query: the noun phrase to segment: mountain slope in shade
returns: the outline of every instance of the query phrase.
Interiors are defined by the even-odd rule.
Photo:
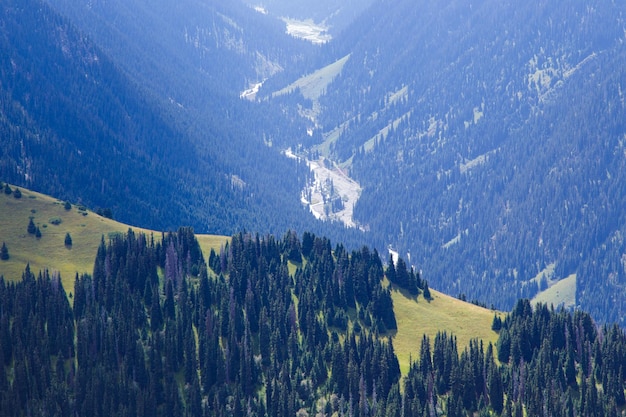
[[[341,73],[320,100],[322,110],[317,121],[329,142],[330,156],[350,169],[351,174],[364,188],[354,212],[356,220],[395,247],[414,264],[418,265],[433,284],[449,294],[464,294],[508,309],[519,296],[532,296],[543,288],[537,276],[554,262],[554,275],[545,278],[546,284],[576,274],[576,303],[603,321],[624,320],[626,309],[626,265],[622,260],[626,222],[624,177],[625,113],[626,59],[623,10],[617,2],[574,3],[565,8],[548,3],[537,4],[509,2],[393,2],[378,1],[334,42],[332,59],[351,54]]]
[[[2,81],[0,88],[2,111],[0,121],[3,134],[0,173],[4,179],[23,185],[28,185],[74,201],[83,198],[95,207],[108,207],[121,216],[148,224],[164,220],[161,211],[168,203],[182,211],[183,206],[169,198],[154,198],[154,190],[183,188],[179,180],[185,172],[178,168],[184,164],[200,165],[192,144],[179,134],[156,104],[122,74],[106,55],[68,22],[40,2],[29,0],[25,2],[3,2],[1,9],[3,24],[0,29],[3,54],[0,59]]]
[[[96,208],[110,208],[117,219],[150,228],[166,230],[189,224],[199,231],[228,234],[243,228],[279,232],[314,222],[306,217],[297,195],[309,169],[281,155],[277,145],[283,137],[306,137],[306,131],[285,118],[280,110],[254,105],[238,98],[240,89],[288,62],[279,55],[284,45],[308,45],[287,36],[279,28],[272,32],[270,22],[258,27],[246,21],[246,16],[255,18],[261,15],[242,6],[250,14],[239,16],[235,7],[225,7],[217,11],[206,6],[210,28],[219,32],[218,40],[208,28],[193,29],[199,38],[193,42],[180,21],[168,22],[164,3],[143,10],[137,2],[124,11],[121,4],[110,3],[108,12],[119,12],[119,16],[93,13],[90,21],[63,18],[45,2],[31,0],[24,2],[5,2],[0,6],[4,24],[0,29],[3,54],[0,88],[2,112],[3,145],[0,156],[0,177],[4,180]],[[243,29],[248,23],[264,34],[243,52],[239,49]],[[273,34],[286,41],[272,52]],[[142,22],[133,30],[114,26]],[[75,27],[79,23],[93,29],[92,33]],[[176,39],[164,42],[176,30]],[[233,8],[233,18],[223,14]],[[99,3],[92,2],[95,11]]]

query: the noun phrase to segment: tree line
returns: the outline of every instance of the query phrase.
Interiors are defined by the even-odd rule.
[[[0,280],[0,409],[8,415],[66,415],[123,416],[127,415],[258,416],[328,415],[351,416],[468,415],[618,415],[625,404],[626,334],[618,326],[597,327],[587,313],[556,311],[541,305],[534,309],[523,299],[504,320],[493,320],[500,334],[496,346],[475,340],[466,347],[458,346],[455,336],[440,332],[433,341],[424,337],[406,377],[402,379],[392,337],[396,323],[387,275],[394,274],[414,292],[426,292],[428,284],[401,262],[384,266],[378,253],[366,247],[351,251],[311,233],[288,232],[281,238],[240,233],[210,255],[207,263],[190,227],[159,236],[129,233],[101,239],[92,274],[77,275],[72,293],[65,292],[58,275],[43,271],[37,275],[27,267],[19,282]]]

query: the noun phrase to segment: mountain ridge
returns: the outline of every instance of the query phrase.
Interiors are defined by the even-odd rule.
[[[0,219],[0,238],[9,250],[9,259],[0,261],[0,275],[6,282],[20,282],[26,267],[35,274],[46,271],[66,288],[71,304],[73,299],[73,289],[77,277],[94,273],[94,259],[100,246],[130,233],[135,236],[144,235],[148,241],[163,242],[170,233],[182,233],[186,228],[180,228],[175,231],[155,231],[124,224],[98,214],[83,206],[61,201],[52,197],[10,184],[0,184],[0,205],[3,215]],[[459,300],[432,289],[430,299],[426,300],[423,295],[414,296],[387,281],[399,328],[391,333],[396,349],[402,374],[406,375],[411,364],[411,358],[419,355],[415,344],[424,334],[433,339],[440,331],[456,335],[460,347],[469,346],[470,340],[478,338],[486,344],[496,342],[497,333],[491,330],[492,318],[503,313]],[[231,242],[232,237],[196,234],[195,238],[204,258],[208,261],[216,254],[223,253]],[[27,231],[30,220],[42,233],[39,237]],[[303,265],[291,264],[293,268],[292,277],[297,276]],[[63,243],[63,236],[70,235],[73,243],[69,247]],[[7,185],[12,193],[4,193]],[[19,199],[14,195],[19,190]]]
[[[569,8],[486,1],[472,5],[452,0],[439,4],[399,2],[392,7],[379,0],[329,48],[328,62],[350,53],[350,59],[319,100],[318,127],[321,136],[333,137],[328,156],[345,166],[364,189],[354,209],[355,220],[401,252],[446,292],[495,302],[501,308],[510,308],[519,297],[533,297],[539,290],[532,279],[549,264],[556,263],[555,280],[577,275],[576,305],[590,310],[598,320],[624,320],[624,271],[616,261],[622,252],[623,214],[617,207],[624,198],[619,186],[624,168],[622,154],[624,105],[622,97],[624,49],[623,13],[616,4],[573,5]]]
[[[348,253],[339,243],[333,251],[329,240],[304,232],[301,241],[292,231],[279,238],[239,233],[231,238],[217,254],[212,250],[207,264],[192,230],[183,228],[156,241],[141,233],[116,234],[98,246],[92,274],[77,275],[69,296],[57,277],[44,270],[37,275],[27,267],[16,283],[0,278],[0,356],[0,407],[11,414],[31,412],[69,416],[81,413],[92,415],[221,415],[278,416],[353,413],[359,417],[374,415],[431,414],[453,416],[477,413],[501,416],[539,414],[547,408],[551,416],[584,415],[620,415],[625,402],[626,333],[616,325],[596,327],[588,313],[549,309],[522,299],[504,319],[495,312],[443,297],[466,308],[452,312],[449,303],[428,291],[428,285],[400,262],[384,271],[378,253],[365,247]],[[438,331],[433,338],[412,336],[408,363],[402,369],[395,345],[404,324],[389,309],[392,298],[382,272],[394,283],[417,278],[418,287],[404,289],[401,297],[422,308],[423,317],[404,323],[414,332],[431,328],[437,319],[426,317],[428,310],[448,315],[448,322],[461,327],[477,308],[493,317],[490,333],[499,332],[496,345],[475,339],[477,327],[466,328],[469,345],[456,335]],[[0,200],[16,200],[16,195],[3,193]]]

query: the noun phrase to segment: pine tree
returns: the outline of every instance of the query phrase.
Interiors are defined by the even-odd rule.
[[[8,249],[5,242],[3,242],[2,247],[0,250],[0,259],[5,261],[9,259],[10,257]]]
[[[394,263],[393,257],[391,254],[389,257],[388,265],[387,269],[385,273],[386,276],[390,282],[395,283],[397,280],[396,275],[396,271]]]
[[[501,330],[502,326],[502,322],[500,318],[497,314],[494,314],[494,317],[492,323],[491,329],[496,332],[498,332]]]
[[[72,246],[72,240],[71,236],[69,232],[67,232],[65,236],[64,242],[66,247],[69,248],[73,247]]]
[[[489,400],[491,408],[498,414],[501,414],[503,409],[504,394],[503,389],[503,385],[500,373],[496,366],[493,366],[489,374],[488,386],[489,390]]]
[[[37,228],[33,221],[33,220],[32,216],[29,220],[29,222],[27,228],[27,232],[30,234],[35,234],[37,229]]]
[[[429,289],[428,282],[426,281],[424,281],[424,285],[423,294],[425,299],[427,300],[431,300],[432,298],[431,293]]]

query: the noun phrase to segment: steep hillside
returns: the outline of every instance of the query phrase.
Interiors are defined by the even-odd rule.
[[[135,234],[144,234],[151,240],[160,243],[163,239],[163,232],[144,229],[121,223],[98,214],[81,205],[62,201],[40,193],[8,184],[0,184],[0,245],[4,243],[8,249],[9,259],[0,262],[0,275],[9,281],[20,281],[27,264],[33,272],[48,270],[52,276],[60,275],[62,285],[71,292],[77,275],[93,273],[94,259],[103,240],[107,242],[131,231]],[[391,292],[398,329],[392,334],[402,372],[406,374],[410,365],[410,357],[416,357],[419,351],[419,342],[423,334],[433,338],[441,331],[456,335],[460,346],[468,346],[471,339],[478,338],[487,343],[495,343],[498,334],[490,330],[494,312],[450,297],[431,289],[432,300],[425,300],[422,296],[411,296],[395,287]],[[219,254],[230,238],[220,236],[197,234],[196,238],[206,260],[211,259],[211,251]],[[65,236],[70,233],[72,245],[65,245]],[[30,219],[39,232],[28,230]],[[295,276],[297,268],[294,264],[290,273]],[[7,185],[12,193],[5,192]]]
[[[127,225],[95,213],[82,205],[61,201],[46,195],[12,185],[4,184],[0,193],[0,242],[6,244],[10,259],[0,262],[0,275],[9,280],[18,281],[28,263],[32,271],[49,270],[51,274],[59,273],[64,288],[71,290],[74,284],[75,276],[93,272],[94,257],[103,238],[106,241],[116,236],[132,230],[136,233],[143,233],[160,242],[163,232],[149,230]],[[196,235],[206,259],[212,249],[219,252],[220,248],[228,239],[222,236],[204,235]],[[66,234],[70,234],[72,245],[65,245]],[[29,223],[32,219],[35,229],[29,232]],[[7,185],[12,190],[11,194],[4,193]],[[15,197],[15,191],[19,190],[20,199]]]
[[[5,414],[141,416],[237,416],[350,415],[358,417],[415,415],[566,416],[620,415],[625,400],[626,334],[617,326],[596,327],[588,314],[551,310],[542,305],[533,310],[527,300],[520,301],[506,318],[492,321],[500,333],[496,347],[473,338],[466,347],[454,335],[439,331],[433,339],[425,336],[413,339],[412,360],[403,377],[393,341],[389,336],[396,324],[380,258],[366,247],[348,254],[339,244],[333,252],[329,240],[304,233],[301,241],[291,232],[280,238],[235,234],[219,255],[212,252],[206,265],[193,233],[183,228],[158,242],[138,233],[119,234],[98,247],[92,275],[83,274],[74,281],[71,307],[66,290],[55,276],[26,269],[20,282],[8,283],[0,277],[0,407]],[[437,294],[431,304],[420,300],[429,310],[439,311]],[[288,263],[304,265],[290,275]],[[469,308],[467,317],[457,323],[473,319]]]
[[[90,206],[111,208],[116,215],[138,224],[165,224],[166,220],[160,210],[169,203],[173,212],[183,213],[187,208],[161,193],[155,193],[159,189],[187,189],[182,180],[187,170],[183,163],[195,167],[202,165],[192,144],[184,137],[180,136],[163,111],[119,70],[106,55],[70,24],[39,1],[29,0],[25,2],[6,1],[0,5],[2,20],[0,35],[3,53],[0,59],[0,90],[1,100],[0,125],[3,145],[0,149],[0,175],[5,180],[47,192],[76,202],[80,195]],[[221,188],[218,182],[214,188]]]
[[[227,234],[244,229],[279,232],[313,223],[305,214],[297,195],[309,173],[306,167],[281,155],[277,145],[283,138],[306,137],[306,131],[287,119],[281,110],[252,105],[238,96],[243,89],[299,57],[288,48],[308,44],[292,39],[270,21],[245,20],[263,16],[241,5],[246,15],[234,6],[194,4],[196,8],[170,10],[166,1],[148,6],[140,2],[74,3],[66,5],[76,16],[60,17],[61,0],[54,10],[45,1],[29,0],[25,2],[2,2],[0,36],[3,52],[0,63],[0,126],[4,143],[0,151],[0,177],[4,180],[75,202],[81,199],[86,206],[112,209],[114,217],[122,221],[159,230],[176,228],[182,223],[200,231]],[[271,45],[275,35],[284,40],[277,48]]]
[[[319,101],[320,109],[316,120],[326,144],[319,147],[348,170],[364,189],[354,209],[355,221],[397,249],[421,269],[433,285],[449,294],[462,294],[509,309],[519,297],[531,297],[548,285],[576,274],[576,304],[603,321],[624,320],[626,308],[626,272],[622,258],[626,223],[624,181],[625,106],[622,92],[626,81],[623,8],[612,2],[575,3],[563,8],[556,4],[485,1],[474,3],[450,0],[445,2],[377,2],[331,46],[328,63],[350,53],[350,59]],[[554,263],[553,275],[539,278]]]

